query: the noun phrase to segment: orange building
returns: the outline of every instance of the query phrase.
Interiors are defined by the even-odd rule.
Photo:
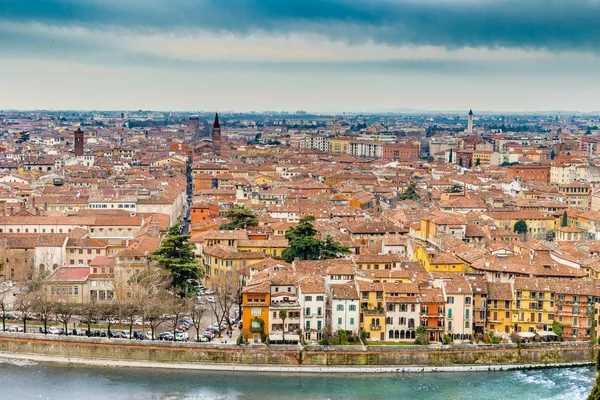
[[[404,160],[419,159],[419,146],[414,145],[402,144],[385,144],[383,147],[383,160]]]
[[[508,172],[507,175],[510,179],[514,179],[518,177],[526,181],[530,181],[538,183],[548,184],[550,181],[550,165],[516,165],[508,168]]]
[[[429,288],[425,289],[421,289],[421,325],[427,327],[428,338],[430,342],[439,341],[443,339],[445,328],[445,301],[442,289],[436,288]]]
[[[269,335],[269,317],[270,295],[270,282],[268,276],[266,280],[262,280],[258,283],[251,283],[243,290],[242,307],[242,333],[245,334],[250,342],[259,343],[263,334]]]

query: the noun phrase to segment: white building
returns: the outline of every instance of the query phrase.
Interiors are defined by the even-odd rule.
[[[301,324],[304,334],[304,340],[309,341],[321,341],[325,327],[326,295],[326,289],[324,283],[320,279],[309,277],[303,277],[299,283],[299,291],[298,298],[302,309],[301,318]]]
[[[359,296],[354,282],[342,284],[333,284],[329,286],[330,293],[331,315],[331,335],[335,334],[340,330],[344,330],[349,331],[356,335],[358,334],[360,325],[359,314]]]

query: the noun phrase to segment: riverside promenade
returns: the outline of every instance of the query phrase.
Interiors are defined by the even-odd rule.
[[[318,373],[323,371],[334,372],[421,372],[500,370],[540,367],[586,365],[594,362],[597,349],[588,343],[567,342],[563,343],[527,344],[520,348],[512,344],[491,345],[423,346],[281,346],[250,345],[246,346],[194,343],[142,341],[77,337],[69,337],[11,333],[0,333],[0,355],[13,358],[90,365],[224,370],[233,371],[298,372]]]

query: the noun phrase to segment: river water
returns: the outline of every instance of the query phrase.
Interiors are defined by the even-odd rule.
[[[558,368],[520,371],[368,375],[364,374],[348,375],[295,375],[225,372],[85,367],[0,360],[0,399],[90,400],[103,399],[161,400],[224,399],[433,399],[437,400],[454,399],[563,399],[574,400],[585,399],[593,386],[595,371],[593,367]]]

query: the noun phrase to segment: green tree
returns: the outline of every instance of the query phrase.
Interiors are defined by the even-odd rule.
[[[225,217],[229,219],[229,222],[220,226],[220,229],[225,230],[245,229],[250,226],[258,226],[259,222],[256,216],[252,211],[238,208],[235,208],[230,210],[225,213]]]
[[[480,158],[476,158],[475,166],[476,164],[476,166],[480,166],[481,162]]]
[[[418,193],[416,185],[416,183],[410,183],[398,197],[398,200],[402,201],[405,200],[411,200],[418,201],[422,198],[421,197]]]
[[[288,314],[287,310],[280,310],[278,316],[279,314],[279,317],[282,321],[282,340],[285,344],[285,322],[288,316]]]
[[[513,229],[515,233],[523,234],[523,235],[527,233],[528,232],[528,228],[527,224],[525,220],[520,220],[516,222]]]
[[[320,259],[332,259],[337,258],[343,255],[350,254],[351,252],[349,247],[341,245],[340,243],[334,240],[331,236],[327,236],[325,240],[321,242],[321,248]]]
[[[169,229],[160,246],[153,255],[153,259],[171,274],[172,278],[171,285],[175,293],[181,298],[190,298],[197,292],[198,288],[196,282],[204,277],[204,270],[202,266],[195,257],[193,250],[195,245],[189,242],[190,235],[180,234],[180,224],[176,224]]]
[[[446,190],[447,193],[459,193],[463,191],[463,187],[460,185],[455,183],[455,184],[451,185],[453,186],[448,188]]]
[[[427,330],[426,326],[420,325],[422,326],[417,327],[416,331],[416,335],[415,344],[420,345],[428,345],[429,341],[427,335]]]
[[[463,166],[463,161],[462,157],[459,157],[458,162],[459,166],[463,167],[461,166]]]
[[[556,156],[555,150],[553,149],[552,148],[550,156],[551,160],[555,160],[554,159]]]
[[[562,341],[563,328],[563,324],[562,324],[556,320],[554,320],[552,324],[552,329],[553,333],[557,335],[557,339],[558,341]]]
[[[289,229],[285,235],[286,238],[290,247],[284,250],[282,255],[286,262],[291,262],[296,258],[303,260],[315,260],[319,258],[322,245],[321,241],[315,238],[317,232],[311,222],[315,221],[315,217],[311,215],[301,218],[298,225]]]
[[[598,374],[596,379],[596,383],[587,399],[588,400],[600,400],[600,351],[597,351],[596,362],[596,370]]]
[[[561,222],[561,227],[567,227],[568,225],[568,218],[567,211],[565,210],[562,217]]]

